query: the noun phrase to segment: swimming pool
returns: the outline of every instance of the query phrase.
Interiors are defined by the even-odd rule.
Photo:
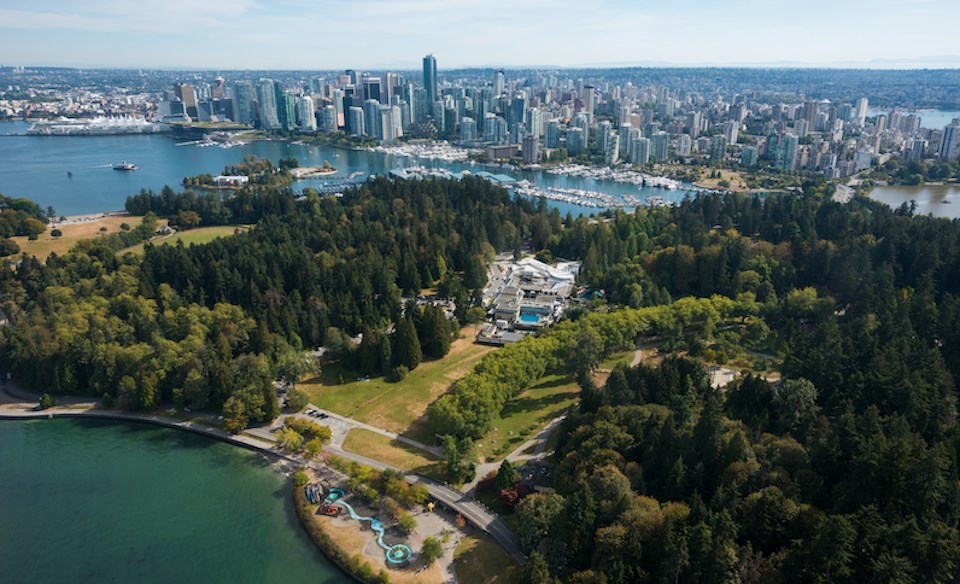
[[[540,319],[538,315],[525,314],[521,314],[519,317],[520,322],[527,324],[535,324],[539,323]]]

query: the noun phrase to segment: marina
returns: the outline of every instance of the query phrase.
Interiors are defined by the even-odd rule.
[[[336,194],[371,175],[414,174],[456,178],[468,173],[508,187],[527,184],[538,191],[522,191],[521,196],[544,197],[550,207],[575,215],[596,213],[617,206],[629,209],[656,196],[673,204],[703,189],[684,184],[675,190],[606,179],[602,172],[590,177],[556,173],[533,169],[516,169],[509,165],[484,165],[474,161],[453,161],[463,157],[464,150],[444,144],[401,145],[409,155],[345,148],[324,144],[296,144],[288,141],[262,140],[227,142],[178,139],[168,134],[70,137],[51,138],[23,135],[30,125],[23,122],[0,122],[0,194],[30,198],[45,206],[51,205],[63,215],[82,215],[123,209],[126,198],[143,188],[158,191],[166,185],[178,186],[184,177],[216,172],[250,155],[275,161],[285,158],[297,158],[302,167],[322,167],[327,160],[336,166],[337,173],[331,176],[306,178],[297,182],[297,190],[312,188],[323,194]],[[111,166],[122,160],[135,161],[139,169],[135,172],[110,172]]]

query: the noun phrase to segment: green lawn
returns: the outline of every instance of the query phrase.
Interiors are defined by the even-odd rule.
[[[603,360],[598,367],[600,369],[611,370],[618,364],[622,363],[629,366],[634,358],[635,351],[622,351],[613,353]]]
[[[429,444],[434,441],[426,421],[425,414],[427,407],[450,387],[453,382],[470,372],[479,360],[493,348],[473,343],[474,334],[473,328],[464,329],[464,336],[453,343],[450,353],[442,359],[423,363],[408,374],[402,382],[388,383],[381,377],[360,381],[356,373],[342,370],[336,365],[324,365],[322,376],[302,382],[298,387],[307,392],[312,403],[324,409],[402,434],[416,440]],[[342,375],[345,382],[337,385],[338,375]]]
[[[464,538],[457,546],[454,553],[454,567],[458,582],[462,584],[518,584],[520,580],[520,568],[512,558],[497,545],[484,536],[475,536],[471,535]]]
[[[538,433],[547,424],[576,402],[579,396],[579,386],[569,378],[554,375],[543,378],[508,403],[503,411],[502,418],[494,423],[494,429],[478,442],[478,452],[481,458],[486,457],[490,460],[500,460]]]
[[[220,237],[228,237],[233,235],[239,230],[244,231],[249,229],[249,226],[214,226],[210,227],[204,227],[178,232],[170,236],[161,236],[151,239],[149,242],[155,245],[163,245],[168,244],[175,245],[178,241],[182,241],[185,246],[196,244],[201,244],[208,243]],[[140,244],[123,250],[117,253],[123,254],[129,252],[137,254],[143,253],[144,244]]]
[[[377,433],[362,428],[349,430],[343,445],[343,449],[382,462],[409,472],[415,472],[444,481],[444,473],[443,464],[439,459],[424,451]]]

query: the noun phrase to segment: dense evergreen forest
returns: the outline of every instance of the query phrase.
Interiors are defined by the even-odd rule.
[[[30,257],[2,278],[4,307],[13,324],[3,331],[3,364],[24,384],[53,392],[103,396],[105,402],[131,408],[149,408],[170,400],[189,408],[219,408],[235,428],[276,417],[272,378],[294,378],[303,368],[302,351],[324,345],[338,348],[364,372],[400,374],[417,366],[424,355],[435,358],[447,353],[455,329],[436,308],[403,308],[402,299],[436,283],[457,301],[457,316],[464,321],[487,279],[485,263],[498,251],[515,248],[532,233],[534,220],[549,222],[544,206],[513,199],[483,180],[403,182],[378,179],[335,199],[311,194],[299,200],[289,189],[251,187],[224,198],[218,193],[197,195],[165,189],[159,194],[142,193],[128,203],[148,213],[145,224],[127,233],[86,242],[62,257],[52,255],[44,265]],[[142,256],[117,252],[152,233],[155,211],[163,215],[195,212],[206,223],[257,223],[253,230],[199,246],[146,245]],[[365,342],[356,349],[345,338],[366,331]]]
[[[547,256],[583,260],[582,284],[603,291],[607,302],[587,303],[551,331],[492,353],[430,408],[430,422],[444,440],[453,479],[470,476],[472,443],[494,426],[507,402],[546,373],[571,374],[582,386],[581,401],[561,428],[555,493],[526,496],[516,507],[519,537],[531,559],[523,574],[527,582],[953,582],[960,573],[960,451],[956,391],[960,367],[960,222],[920,217],[860,197],[845,206],[831,202],[827,183],[804,183],[802,195],[751,198],[738,195],[704,195],[673,207],[576,218],[516,199],[482,180],[373,181],[338,198],[296,197],[289,189],[254,186],[229,195],[164,192],[134,197],[131,206],[163,216],[195,211],[203,224],[257,224],[253,230],[201,246],[147,246],[142,256],[117,252],[130,243],[103,237],[43,264],[29,258],[0,277],[4,311],[12,322],[2,330],[1,363],[25,384],[55,392],[87,393],[130,408],[150,408],[163,401],[220,409],[235,428],[277,415],[271,380],[302,372],[304,349],[336,346],[361,369],[374,374],[415,367],[422,357],[444,355],[453,329],[437,310],[420,311],[402,299],[432,285],[455,299],[460,324],[471,318],[493,254],[527,245]],[[720,358],[734,347],[776,356],[781,380],[746,375],[723,391],[711,388],[697,357]],[[667,357],[660,366],[616,367],[601,386],[592,376],[604,356],[642,341],[657,342]],[[362,332],[365,342],[355,349],[344,338]]]
[[[575,220],[550,242],[554,255],[584,258],[584,282],[606,288],[617,303],[639,306],[691,295],[705,297],[704,301],[591,314],[491,356],[431,409],[433,423],[467,441],[480,436],[517,389],[492,371],[510,371],[510,380],[522,375],[532,360],[542,364],[530,377],[551,372],[574,373],[584,389],[577,410],[565,421],[558,449],[557,493],[527,496],[517,507],[519,536],[532,559],[524,575],[529,582],[953,582],[958,577],[960,500],[956,384],[960,371],[958,327],[958,222],[912,216],[907,206],[895,211],[862,198],[844,206],[824,200],[820,184],[808,184],[805,196],[750,199],[733,196],[700,197],[669,210],[615,215],[607,221]],[[666,347],[696,355],[735,332],[741,341],[783,355],[782,380],[775,382],[749,375],[724,390],[712,390],[698,361],[673,356],[657,367],[616,367],[603,387],[594,387],[588,373],[604,354],[656,335]]]

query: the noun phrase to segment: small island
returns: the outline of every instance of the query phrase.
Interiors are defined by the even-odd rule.
[[[266,187],[277,187],[286,186],[299,180],[335,175],[338,170],[325,160],[321,167],[301,167],[298,158],[283,158],[275,166],[269,159],[262,159],[255,156],[247,156],[240,163],[227,165],[218,176],[207,173],[183,178],[182,186],[216,190],[238,190],[251,185]]]

